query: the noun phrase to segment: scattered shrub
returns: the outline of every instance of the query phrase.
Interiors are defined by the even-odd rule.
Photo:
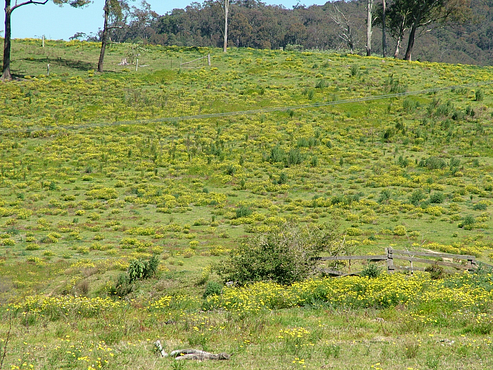
[[[438,157],[434,156],[430,156],[430,157],[426,159],[422,159],[419,163],[420,168],[421,167],[426,167],[431,170],[442,169],[446,167],[446,162],[442,159]]]
[[[368,263],[360,274],[360,276],[364,276],[370,278],[376,278],[381,275],[382,270],[377,264],[373,263]]]
[[[350,68],[350,76],[353,77],[358,76],[360,72],[359,71],[359,66],[357,65],[352,65]]]
[[[250,208],[243,205],[236,209],[236,218],[247,217],[251,215],[252,214],[252,210]]]
[[[475,218],[471,215],[466,215],[463,219],[463,220],[458,226],[459,228],[472,229],[474,224],[475,224]]]
[[[443,202],[445,199],[445,195],[441,192],[435,192],[431,194],[429,199],[430,203],[443,203]]]
[[[272,227],[270,231],[262,234],[257,234],[252,237],[242,241],[236,249],[232,251],[228,259],[215,266],[216,270],[225,281],[233,281],[240,285],[258,281],[272,281],[282,284],[290,284],[302,280],[315,273],[317,262],[313,259],[323,250],[331,251],[335,234],[325,232],[316,227],[306,226],[301,227],[288,223],[276,227]]]
[[[409,198],[409,202],[415,206],[417,206],[421,200],[425,199],[427,197],[421,189],[417,189],[413,191]]]
[[[483,201],[481,201],[473,205],[473,209],[476,210],[486,210],[487,208],[487,203]]]
[[[380,196],[378,200],[378,203],[388,203],[391,198],[391,190],[387,189],[385,189],[381,191]]]
[[[425,271],[430,273],[430,275],[431,279],[435,280],[444,278],[446,275],[444,272],[444,268],[439,265],[435,263],[435,264],[427,266],[425,269]]]
[[[115,286],[110,288],[110,294],[120,297],[123,297],[129,294],[133,291],[133,285],[128,274],[124,273],[122,273],[118,275]]]
[[[484,93],[482,89],[479,89],[475,91],[475,101],[483,101],[484,97]]]
[[[153,256],[147,261],[141,259],[132,261],[129,266],[127,272],[129,279],[130,284],[137,280],[150,278],[156,274],[157,268],[159,264],[159,260],[157,256]]]
[[[405,226],[401,225],[396,225],[393,230],[393,234],[399,236],[405,236],[407,232],[407,230]]]
[[[216,295],[220,295],[222,291],[223,285],[220,283],[212,281],[208,281],[205,290],[203,294],[203,298],[205,299],[210,296]]]

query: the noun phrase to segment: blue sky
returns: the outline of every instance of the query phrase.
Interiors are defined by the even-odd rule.
[[[48,39],[62,39],[67,40],[77,32],[91,33],[96,34],[98,30],[103,27],[103,9],[104,0],[94,0],[92,4],[82,9],[74,9],[68,6],[61,7],[54,5],[51,1],[45,5],[26,5],[15,10],[12,14],[12,38],[40,38],[44,35]],[[176,8],[183,8],[193,2],[188,0],[147,0],[153,10],[159,14],[163,14]],[[309,0],[305,1],[291,0],[263,0],[268,4],[281,4],[287,8],[291,8],[299,2],[308,6],[314,4],[321,5],[325,4],[327,0]],[[140,0],[135,0],[134,5],[140,5]],[[202,3],[202,0],[196,2]]]

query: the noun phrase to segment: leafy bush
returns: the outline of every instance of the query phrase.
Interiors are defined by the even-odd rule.
[[[435,192],[431,194],[429,199],[430,203],[443,203],[443,202],[445,199],[445,195],[441,192]]]
[[[282,172],[279,177],[279,181],[278,179],[277,184],[282,185],[282,184],[286,184],[288,180],[288,177],[286,173]]]
[[[118,275],[117,280],[115,286],[110,289],[110,294],[120,297],[123,297],[129,294],[133,291],[133,284],[131,283],[129,275],[125,273],[122,273]]]
[[[391,198],[391,196],[392,194],[390,189],[384,189],[383,191],[382,189],[380,196],[378,200],[378,203],[382,204],[383,203],[388,203]]]
[[[443,268],[437,264],[432,264],[434,265],[427,266],[425,269],[425,271],[430,273],[430,275],[431,279],[435,280],[444,278],[446,275]]]
[[[301,153],[298,149],[292,149],[292,151],[291,149],[286,157],[285,162],[285,163],[288,167],[292,165],[300,164],[302,163],[304,159],[302,154]]]
[[[327,87],[328,85],[327,81],[323,79],[321,79],[316,83],[315,88],[317,88],[322,89]]]
[[[413,112],[416,110],[417,104],[413,99],[408,97],[403,102],[403,107],[404,111],[408,113]]]
[[[430,156],[430,157],[426,159],[422,159],[419,163],[420,168],[421,167],[426,167],[431,170],[440,169],[442,169],[446,167],[446,162],[442,159],[435,156]]]
[[[127,272],[129,279],[129,283],[132,283],[137,280],[143,279],[147,279],[155,275],[157,268],[159,264],[158,256],[153,256],[148,261],[140,260],[142,259],[132,261],[129,266]]]
[[[215,266],[216,270],[225,281],[233,281],[240,285],[244,285],[251,282],[270,281],[288,285],[302,280],[315,273],[316,262],[313,258],[317,256],[321,251],[333,249],[333,243],[335,239],[335,234],[326,232],[316,227],[305,226],[301,227],[288,223],[271,229],[269,232],[256,235],[241,242],[237,249],[233,250],[228,259]]]
[[[463,220],[458,226],[459,228],[472,229],[474,224],[476,223],[475,218],[471,215],[466,215],[463,219]]]
[[[304,46],[300,44],[287,44],[284,49],[286,51],[302,51],[304,50]]]
[[[487,203],[486,203],[482,201],[479,202],[473,205],[473,209],[476,210],[486,210],[487,208]]]
[[[271,163],[283,162],[286,155],[284,151],[277,145],[271,149],[270,155],[268,156],[267,160]]]
[[[407,230],[405,226],[401,225],[396,225],[393,230],[393,234],[399,236],[405,236],[407,232]]]
[[[359,229],[361,228],[354,227],[350,227],[346,229],[346,234],[350,236],[359,236],[363,234],[363,230]]]
[[[350,68],[350,76],[353,77],[358,76],[359,74],[359,66],[357,65],[352,65]]]
[[[419,189],[417,189],[413,191],[409,198],[409,202],[415,206],[417,206],[421,200],[425,199],[426,197],[423,191]]]
[[[369,278],[376,278],[381,275],[382,270],[377,264],[373,263],[368,263],[360,274],[360,276],[365,276]]]
[[[484,97],[484,93],[483,90],[479,89],[475,91],[475,101],[483,101]]]
[[[249,208],[243,205],[236,209],[236,218],[247,217],[251,215],[252,214],[252,210]]]
[[[399,166],[404,167],[404,168],[408,166],[409,164],[409,159],[407,158],[405,158],[401,155],[400,155],[397,162]]]
[[[203,294],[203,298],[205,299],[210,296],[216,295],[220,295],[222,291],[223,285],[217,282],[211,281],[209,281],[206,286],[205,290]]]
[[[114,286],[109,289],[109,293],[119,297],[123,297],[127,295],[133,291],[134,287],[134,283],[136,280],[147,279],[155,275],[159,264],[159,260],[157,256],[153,256],[147,261],[140,259],[132,261],[129,266],[126,273],[122,273],[118,276]]]

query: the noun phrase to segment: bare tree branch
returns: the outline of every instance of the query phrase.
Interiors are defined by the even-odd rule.
[[[13,7],[11,7],[11,12],[17,8],[21,7],[22,6],[30,4],[44,5],[49,1],[47,0],[41,1],[30,0],[19,4],[18,5],[17,0]]]
[[[329,15],[332,21],[339,27],[340,31],[339,36],[347,45],[350,49],[352,54],[353,50],[354,52],[355,42],[354,37],[353,28],[350,21],[340,9],[336,4],[332,4],[332,11],[329,11]]]

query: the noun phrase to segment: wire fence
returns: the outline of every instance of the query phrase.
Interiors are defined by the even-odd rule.
[[[32,133],[42,131],[60,130],[67,131],[73,131],[91,128],[97,128],[114,126],[137,125],[142,125],[158,123],[184,121],[201,119],[220,118],[241,115],[251,115],[267,113],[290,111],[305,109],[312,109],[331,106],[396,98],[400,97],[422,95],[463,88],[468,88],[491,85],[493,84],[493,80],[459,85],[447,86],[414,91],[409,91],[379,95],[374,95],[351,99],[345,99],[308,104],[278,107],[271,107],[238,111],[222,112],[203,114],[180,116],[174,116],[143,120],[134,120],[94,123],[75,125],[32,127],[12,129],[0,130],[0,135],[23,133]]]

